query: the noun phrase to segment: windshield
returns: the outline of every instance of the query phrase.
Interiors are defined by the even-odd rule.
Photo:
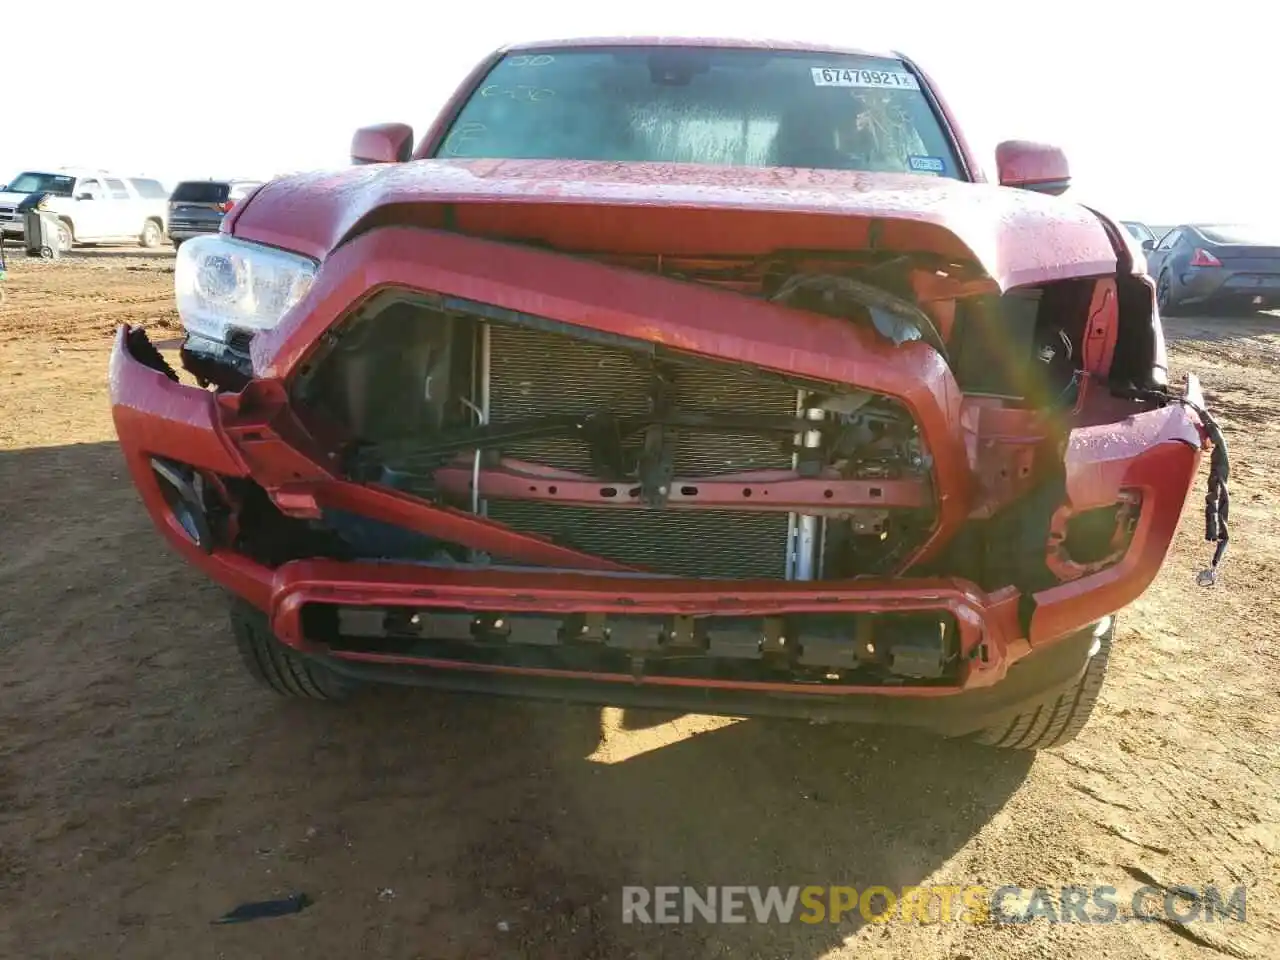
[[[505,56],[485,78],[462,109],[436,155],[441,157],[695,163],[755,167],[792,167],[894,172],[962,178],[952,146],[915,75],[900,60],[858,56],[720,48],[657,47],[537,52]]]
[[[33,172],[24,172],[14,179],[8,186],[8,191],[16,193],[51,193],[58,196],[71,197],[75,181],[74,176]]]

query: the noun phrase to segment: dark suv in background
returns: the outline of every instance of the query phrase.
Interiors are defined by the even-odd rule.
[[[223,216],[252,190],[261,185],[261,181],[236,179],[221,180],[192,180],[179,183],[169,198],[169,234],[175,249],[185,240],[204,234],[218,232]]]

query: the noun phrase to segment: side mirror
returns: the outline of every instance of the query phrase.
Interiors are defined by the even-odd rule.
[[[1156,248],[1156,241],[1153,239],[1148,239],[1141,242],[1141,248],[1144,253],[1151,253]]]
[[[93,200],[94,196],[91,192],[83,191],[75,195],[75,200]]]
[[[1068,161],[1063,151],[1055,146],[1028,141],[1003,141],[996,147],[996,161],[998,181],[1001,185],[1030,190],[1056,196],[1065,192],[1070,184],[1070,173]]]
[[[353,164],[388,163],[406,162],[411,158],[413,143],[413,131],[411,126],[401,123],[385,123],[358,128],[353,138],[351,148],[351,159]]]

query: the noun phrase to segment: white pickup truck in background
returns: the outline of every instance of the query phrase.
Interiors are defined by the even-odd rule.
[[[104,171],[80,170],[60,170],[52,172],[28,171],[20,174],[0,190],[0,231],[6,236],[24,236],[23,214],[17,210],[23,199],[33,193],[51,193],[45,209],[56,214],[62,226],[58,239],[59,248],[64,252],[77,243],[120,242],[140,243],[143,247],[156,247],[163,241],[167,232],[168,192],[158,180],[120,176]]]

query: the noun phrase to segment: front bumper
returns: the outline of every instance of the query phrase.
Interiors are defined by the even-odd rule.
[[[464,670],[451,661],[392,663],[323,657],[327,667],[356,681],[414,686],[447,691],[609,706],[745,717],[799,718],[819,722],[850,722],[911,727],[957,737],[1009,723],[1016,716],[1075,685],[1096,649],[1096,634],[1110,625],[1104,620],[1016,661],[998,683],[969,688],[923,688],[924,692],[890,688],[841,690],[828,687],[805,689],[760,688],[742,684],[662,684],[634,682],[631,677],[508,669]]]
[[[152,520],[176,551],[220,584],[266,612],[280,641],[347,674],[436,686],[736,713],[777,713],[909,722],[955,732],[1073,681],[1083,669],[1091,626],[1139,597],[1162,565],[1199,462],[1198,428],[1179,404],[1073,433],[1067,453],[1069,497],[1082,510],[1122,488],[1141,493],[1143,509],[1126,556],[1115,566],[1024,598],[1013,586],[992,593],[955,578],[828,582],[728,581],[626,576],[598,560],[594,568],[582,569],[582,557],[535,538],[498,533],[504,550],[522,569],[299,560],[272,568],[211,539],[176,510],[155,467],[155,457],[214,478],[251,477],[271,491],[278,506],[309,517],[325,506],[484,549],[495,537],[493,525],[471,515],[448,511],[387,489],[350,483],[328,472],[321,456],[294,437],[281,407],[182,385],[133,356],[127,327],[119,330],[109,366],[113,418],[129,469]],[[949,682],[882,685],[776,683],[683,677],[635,670],[591,671],[549,668],[335,646],[308,631],[308,605],[512,614],[601,614],[613,617],[763,617],[821,612],[877,617],[906,613],[940,613],[951,617],[958,631],[960,666]]]
[[[220,229],[220,221],[204,223],[198,222],[177,222],[171,220],[167,232],[170,239],[182,241],[205,235],[218,233]]]

